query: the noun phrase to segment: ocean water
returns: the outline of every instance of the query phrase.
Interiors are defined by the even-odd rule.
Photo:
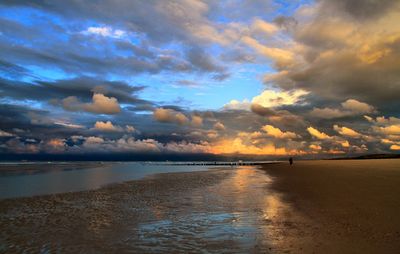
[[[91,162],[83,163],[40,163],[2,163],[0,166],[0,199],[22,197],[34,196],[96,189],[106,185],[121,182],[138,179],[154,174],[161,173],[203,171],[213,167],[209,165],[187,165],[184,163],[177,164],[167,163],[152,163],[130,162],[102,163],[95,163]]]

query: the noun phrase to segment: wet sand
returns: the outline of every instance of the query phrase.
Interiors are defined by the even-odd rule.
[[[348,160],[326,161],[299,161],[290,166],[289,164],[269,165],[264,166],[264,170],[273,178],[272,189],[284,195],[284,202],[294,207],[296,211],[302,215],[302,220],[292,222],[295,224],[304,222],[306,226],[298,239],[291,242],[295,250],[297,246],[301,246],[306,253],[400,253],[400,159],[385,159],[383,160]]]
[[[280,244],[288,238],[288,233],[298,231],[289,221],[291,217],[290,209],[281,202],[279,196],[270,192],[268,188],[271,182],[265,173],[250,166],[213,170],[202,172],[160,174],[148,178],[115,185],[96,190],[36,197],[0,200],[0,251],[10,253],[36,253],[40,252],[83,253],[222,253],[264,253],[285,250],[286,246]]]

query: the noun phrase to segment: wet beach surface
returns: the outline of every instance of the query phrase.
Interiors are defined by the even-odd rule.
[[[283,203],[279,195],[270,191],[268,187],[272,181],[265,173],[251,166],[229,169],[219,169],[202,172],[160,174],[140,180],[114,185],[96,190],[27,198],[9,199],[0,201],[0,222],[2,226],[0,248],[1,252],[50,253],[58,251],[65,253],[157,253],[161,252],[178,253],[273,253],[290,252],[294,247],[290,242],[301,234],[302,220]]]
[[[261,167],[249,166],[215,169],[208,171],[184,173],[170,173],[154,175],[147,178],[114,185],[95,190],[35,197],[0,200],[0,252],[9,253],[113,253],[400,253],[400,160],[372,160],[348,161],[297,161],[291,166],[287,163],[266,165]]]

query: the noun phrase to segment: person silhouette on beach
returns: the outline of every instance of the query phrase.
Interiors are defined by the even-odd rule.
[[[292,165],[293,163],[293,158],[291,156],[289,159],[289,164]]]

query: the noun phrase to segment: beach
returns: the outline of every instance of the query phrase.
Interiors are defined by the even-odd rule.
[[[218,168],[206,171],[154,174],[143,179],[109,185],[99,189],[42,196],[7,199],[0,200],[0,252],[9,253],[129,253],[398,253],[400,249],[400,199],[400,160],[383,160],[297,161],[290,167],[288,163],[268,164],[261,166],[244,166],[228,168]]]
[[[381,160],[332,160],[310,161],[299,161],[290,166],[289,164],[267,165],[263,169],[273,178],[272,189],[284,195],[286,203],[290,204],[302,217],[308,224],[298,242],[292,244],[301,246],[308,249],[307,253],[400,253],[400,159],[383,159]]]

